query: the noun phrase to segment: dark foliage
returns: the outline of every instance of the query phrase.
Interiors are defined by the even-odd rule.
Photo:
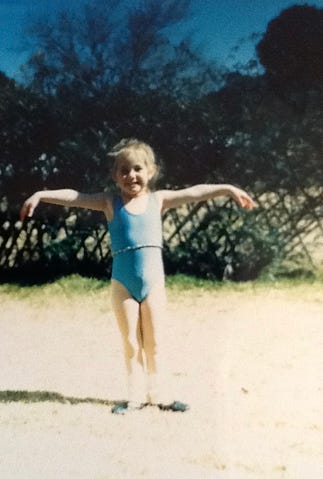
[[[162,166],[159,186],[177,188],[201,182],[230,182],[250,189],[260,206],[255,213],[246,215],[227,204],[197,205],[187,211],[169,211],[165,218],[165,264],[168,273],[182,272],[215,279],[226,277],[237,280],[253,279],[270,266],[286,258],[297,264],[300,255],[312,260],[306,246],[307,235],[317,231],[322,222],[323,144],[323,96],[318,80],[318,71],[305,73],[308,58],[285,48],[287,31],[292,21],[301,22],[297,7],[289,8],[270,24],[258,50],[266,72],[256,76],[236,72],[228,75],[203,60],[186,41],[172,46],[165,33],[165,27],[174,24],[187,13],[188,1],[144,2],[136,9],[128,12],[128,22],[121,23],[110,13],[123,6],[121,1],[109,0],[87,7],[77,19],[64,12],[56,21],[40,22],[33,28],[40,47],[25,69],[30,74],[30,85],[23,87],[1,74],[0,110],[1,140],[0,175],[0,266],[1,280],[26,276],[33,281],[48,279],[75,271],[101,277],[109,276],[111,265],[108,236],[103,215],[84,211],[71,211],[50,205],[38,207],[36,219],[21,225],[18,221],[18,208],[26,196],[38,189],[69,187],[88,192],[111,188],[110,165],[106,156],[112,145],[124,137],[138,137],[152,145]],[[305,25],[319,21],[310,17],[311,7],[302,6]],[[275,61],[282,52],[287,52],[287,70]],[[311,46],[309,53],[319,55]]]
[[[316,86],[322,87],[323,81],[323,9],[303,4],[305,5],[296,5],[286,9],[276,18],[269,23],[263,38],[257,45],[257,51],[260,61],[264,67],[269,78],[273,85],[278,88],[288,89],[292,87],[305,88]]]

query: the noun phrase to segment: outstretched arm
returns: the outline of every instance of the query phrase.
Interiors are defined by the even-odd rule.
[[[109,197],[106,193],[90,194],[84,194],[72,189],[61,189],[59,190],[38,191],[31,196],[24,202],[20,211],[20,218],[22,221],[27,217],[31,217],[33,214],[35,209],[41,201],[42,202],[70,207],[77,207],[86,208],[99,211],[103,211],[109,217],[111,207]]]
[[[215,198],[225,196],[231,197],[238,205],[240,207],[248,209],[254,209],[255,204],[251,197],[243,190],[232,185],[228,184],[202,184],[179,190],[162,190],[158,192],[159,193],[163,209],[174,208],[184,204],[195,202],[204,201]]]

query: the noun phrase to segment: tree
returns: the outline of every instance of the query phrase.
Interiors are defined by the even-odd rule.
[[[50,172],[49,164],[44,170],[45,161],[37,161],[44,152],[53,148],[62,133],[61,125],[51,104],[47,99],[40,97],[28,89],[16,84],[13,80],[7,78],[4,74],[0,74],[0,142],[1,146],[0,165],[0,187],[1,195],[9,201],[11,209],[14,209],[16,204],[20,202],[19,192],[24,195],[40,184]]]
[[[316,86],[322,87],[323,81],[323,9],[318,8],[306,5],[297,5],[286,9],[276,18],[269,23],[266,31],[262,39],[257,45],[257,53],[261,62],[272,85],[277,88],[286,90],[296,87],[306,88]]]
[[[166,30],[187,16],[190,0],[169,0],[161,2],[157,0],[144,0],[131,9],[121,0],[106,0],[100,3],[96,1],[85,7],[78,16],[74,17],[68,12],[62,12],[56,19],[48,20],[41,19],[34,25],[32,31],[39,49],[29,60],[26,69],[30,76],[30,87],[45,97],[51,97],[56,109],[61,112],[66,135],[54,153],[56,158],[56,171],[64,170],[73,178],[74,186],[86,188],[98,185],[96,179],[102,182],[102,171],[107,173],[105,155],[114,142],[125,136],[137,136],[152,143],[167,160],[168,177],[172,183],[183,181],[187,183],[194,178],[201,177],[208,170],[207,160],[212,158],[212,169],[221,154],[221,146],[210,138],[203,114],[196,106],[198,98],[211,88],[218,88],[222,81],[222,73],[194,51],[189,42],[184,40],[175,45],[167,37]],[[76,163],[82,175],[72,176],[72,170]],[[181,166],[182,161],[191,162],[190,167],[184,170]],[[74,183],[82,177],[82,182]],[[60,178],[56,172],[56,179]]]
[[[122,137],[136,136],[152,144],[164,161],[167,175],[163,185],[175,187],[198,182],[231,181],[244,186],[254,186],[259,194],[280,190],[282,197],[275,215],[266,215],[248,220],[226,207],[209,215],[207,210],[193,210],[184,231],[193,235],[183,242],[182,218],[174,217],[173,223],[178,233],[175,243],[175,256],[189,265],[187,258],[192,258],[197,250],[202,250],[198,268],[203,264],[204,275],[221,277],[227,262],[234,266],[237,279],[243,272],[253,278],[271,261],[279,248],[272,231],[280,228],[284,235],[287,222],[295,217],[286,215],[285,194],[294,193],[300,180],[303,190],[321,178],[317,171],[319,150],[312,145],[320,145],[322,115],[314,103],[305,120],[294,116],[268,86],[267,75],[256,77],[236,73],[227,76],[225,86],[222,73],[194,52],[188,40],[173,46],[165,32],[167,27],[176,24],[187,11],[189,0],[145,1],[118,17],[124,4],[121,0],[106,0],[101,4],[93,2],[76,18],[65,12],[55,20],[38,22],[33,31],[40,49],[30,60],[27,66],[30,76],[30,88],[13,90],[15,98],[12,111],[20,104],[21,94],[28,113],[20,115],[21,125],[27,120],[26,138],[22,135],[18,152],[12,141],[9,165],[13,166],[13,185],[20,186],[16,190],[25,191],[14,179],[28,175],[28,189],[71,187],[90,192],[107,187],[109,172],[106,154],[112,145]],[[66,266],[66,258],[73,257],[77,264],[80,252],[84,251],[86,238],[97,231],[98,219],[84,211],[77,212],[75,227],[65,242],[57,233],[64,228],[66,212],[62,210],[53,219],[49,205],[39,226],[35,245],[39,259],[47,252],[53,264],[58,257]],[[297,208],[298,220],[311,204],[317,210],[318,199],[310,197]],[[34,118],[29,109],[30,104],[37,104],[37,114]],[[50,142],[46,138],[46,127],[55,134]],[[228,216],[234,220],[232,228],[228,229]],[[309,160],[304,174],[303,161],[308,156]],[[28,223],[31,229],[37,218]],[[17,265],[20,260],[17,242]],[[25,141],[31,148],[23,149]],[[214,93],[204,96],[212,88]],[[100,229],[106,234],[106,225]],[[29,259],[33,261],[32,247]],[[178,248],[178,238],[183,248]]]
[[[143,0],[129,10],[129,5],[121,0],[97,0],[87,5],[78,13],[72,14],[65,11],[61,12],[56,20],[41,19],[32,26],[30,33],[36,41],[37,49],[28,62],[25,69],[33,89],[44,94],[56,94],[67,99],[70,95],[71,99],[93,98],[105,92],[109,92],[117,86],[125,91],[131,90],[138,93],[157,89],[183,95],[185,91],[185,82],[189,77],[191,90],[193,81],[198,89],[205,84],[205,74],[210,82],[219,81],[219,76],[193,50],[188,40],[184,40],[177,45],[172,44],[166,33],[166,29],[181,21],[188,14],[189,0]]]

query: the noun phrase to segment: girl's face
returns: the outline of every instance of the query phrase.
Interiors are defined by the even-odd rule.
[[[153,175],[149,170],[144,160],[140,158],[123,157],[118,160],[115,172],[113,178],[119,188],[124,196],[129,199],[139,196],[148,192],[149,189],[148,184]]]

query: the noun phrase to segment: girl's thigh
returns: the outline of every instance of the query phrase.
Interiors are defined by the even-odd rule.
[[[155,285],[151,290],[147,298],[140,304],[140,317],[143,340],[144,348],[146,352],[150,351],[155,353],[157,348],[161,349],[165,341],[165,332],[167,308],[166,305],[166,294],[164,285]]]
[[[119,327],[123,337],[136,337],[139,315],[139,303],[134,299],[123,285],[117,281],[112,279],[111,282],[111,301],[112,307],[118,323]]]

